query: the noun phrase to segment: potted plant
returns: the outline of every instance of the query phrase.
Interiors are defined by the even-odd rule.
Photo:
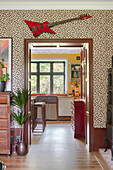
[[[6,88],[6,81],[9,80],[10,80],[9,75],[9,73],[2,74],[2,68],[4,68],[4,63],[3,65],[4,60],[3,58],[0,62],[0,92],[4,92]]]
[[[26,117],[24,111],[24,107],[29,96],[28,90],[23,89],[21,90],[17,89],[16,93],[13,93],[12,98],[12,103],[15,107],[16,105],[18,109],[17,113],[13,113],[12,115],[13,117],[17,122],[20,126],[20,141],[17,142],[16,149],[18,155],[22,156],[26,154],[27,154],[28,150],[28,146],[26,142],[25,143],[23,136],[24,138],[23,134],[24,136],[23,131],[24,133],[24,124],[27,120],[30,115],[30,114],[29,112],[27,116]]]

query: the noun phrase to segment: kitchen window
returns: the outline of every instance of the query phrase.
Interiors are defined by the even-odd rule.
[[[57,94],[61,94],[65,93],[65,62],[44,62],[40,61],[42,62],[31,62],[31,91],[32,95],[34,93],[51,94],[49,93]]]

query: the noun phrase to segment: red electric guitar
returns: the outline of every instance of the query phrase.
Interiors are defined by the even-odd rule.
[[[50,23],[47,21],[46,21],[42,23],[35,22],[31,21],[25,20],[24,21],[29,27],[33,33],[33,34],[35,37],[42,33],[43,32],[55,33],[54,34],[56,33],[52,30],[50,28],[56,25],[63,24],[67,22],[70,22],[76,20],[83,20],[93,17],[91,15],[87,14],[83,15],[79,15],[81,16],[78,18],[74,18],[61,21],[57,22]]]

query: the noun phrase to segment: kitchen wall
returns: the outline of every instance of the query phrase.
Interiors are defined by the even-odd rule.
[[[24,86],[24,38],[34,38],[28,26],[24,22],[24,20],[30,20],[40,22],[48,21],[51,22],[59,21],[71,18],[77,17],[81,14],[88,13],[93,17],[84,21],[78,20],[72,22],[60,25],[51,28],[57,33],[55,34],[44,33],[35,39],[40,39],[40,38],[44,39],[48,38],[52,39],[57,38],[61,39],[88,38],[93,38],[93,95],[94,99],[93,101],[94,111],[94,115],[93,119],[95,128],[105,128],[106,123],[107,97],[107,71],[111,66],[111,57],[113,54],[112,47],[113,33],[112,28],[113,10],[0,10],[0,37],[13,37],[13,43],[12,47],[13,51],[12,56],[12,70],[13,78],[12,82],[13,86],[12,90],[15,91],[19,86],[19,88]]]
[[[75,90],[75,85],[76,81],[75,80],[77,79],[74,79],[73,83],[70,78],[70,63],[80,63],[80,60],[77,60],[76,57],[81,55],[79,54],[32,54],[31,57],[31,59],[36,58],[34,59],[38,58],[36,59],[40,58],[42,59],[45,58],[49,59],[47,58],[52,59],[62,59],[60,58],[64,59],[62,58],[67,59],[68,59],[68,93],[72,93],[72,90]],[[80,83],[78,83],[79,87],[79,91],[80,89]],[[80,91],[79,92],[80,94]]]

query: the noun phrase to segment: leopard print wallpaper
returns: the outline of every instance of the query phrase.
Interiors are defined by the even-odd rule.
[[[12,50],[13,50],[12,57],[12,90],[15,91],[19,86],[19,88],[24,86],[24,38],[34,38],[33,34],[28,27],[24,22],[24,20],[30,20],[40,22],[49,21],[50,23],[53,22],[67,19],[77,17],[81,14],[89,13],[93,17],[89,19],[82,21],[80,20],[56,26],[52,28],[57,34],[44,33],[37,37],[37,39],[48,39],[46,38],[53,39],[60,38],[64,39],[83,38],[93,38],[93,80],[94,112],[94,128],[105,128],[106,121],[107,99],[107,71],[111,66],[111,58],[113,54],[112,48],[113,32],[113,10],[0,10],[0,37],[12,37],[13,41]],[[17,126],[14,122],[13,126],[15,127]]]

